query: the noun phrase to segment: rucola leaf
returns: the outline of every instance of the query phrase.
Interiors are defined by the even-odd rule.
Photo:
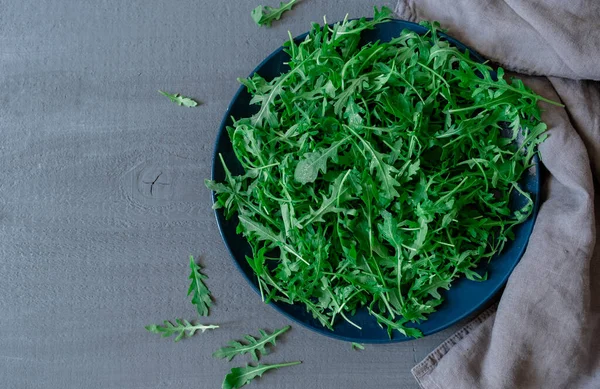
[[[176,319],[174,325],[171,321],[165,320],[163,325],[149,325],[144,328],[151,333],[159,334],[163,337],[168,337],[177,334],[174,341],[177,342],[186,337],[191,337],[198,331],[204,332],[207,330],[219,328],[217,325],[213,325],[193,324],[184,319]]]
[[[242,355],[248,353],[252,355],[253,361],[254,359],[257,363],[259,359],[259,351],[263,355],[267,353],[266,346],[271,345],[275,346],[277,337],[290,329],[290,326],[286,326],[269,334],[265,331],[261,329],[259,330],[260,336],[258,339],[250,335],[245,335],[244,338],[247,342],[245,344],[239,341],[233,341],[229,342],[228,346],[221,348],[213,353],[213,357],[223,359],[227,359],[227,361],[231,361],[236,355]]]
[[[209,277],[203,274],[202,275],[200,266],[195,263],[193,256],[190,256],[190,264],[191,272],[189,278],[191,281],[187,295],[193,294],[191,302],[196,306],[197,311],[200,316],[208,316],[209,312],[209,308],[212,304],[211,293],[204,283],[203,280]]]
[[[226,375],[222,385],[222,389],[238,389],[249,383],[256,378],[261,376],[267,371],[284,367],[296,365],[302,363],[300,361],[268,365],[259,364],[256,366],[236,367],[231,369],[230,373]]]

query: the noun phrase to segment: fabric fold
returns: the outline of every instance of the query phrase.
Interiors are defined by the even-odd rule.
[[[507,69],[530,75],[519,77],[536,92],[548,98],[563,101],[565,108],[541,104],[543,121],[548,125],[549,137],[539,148],[546,171],[542,194],[542,204],[525,254],[513,272],[497,307],[490,308],[433,351],[428,357],[413,368],[413,374],[422,388],[600,388],[600,257],[596,246],[597,230],[594,184],[600,177],[600,83],[590,80],[600,80],[600,56],[597,49],[600,39],[600,7],[592,2],[577,1],[568,3],[550,0],[532,3],[521,0],[499,0],[480,2],[469,0],[422,0],[418,2],[400,0],[396,8],[399,17],[413,21],[436,20],[452,35]]]

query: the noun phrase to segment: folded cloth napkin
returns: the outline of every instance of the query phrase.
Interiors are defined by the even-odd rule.
[[[525,254],[513,272],[498,305],[485,312],[442,344],[412,370],[421,387],[428,389],[453,388],[600,388],[600,238],[596,244],[600,217],[600,196],[594,196],[594,184],[600,181],[600,82],[600,2],[579,0],[485,0],[400,0],[395,10],[400,18],[413,21],[436,20],[454,36],[504,68],[523,73],[523,81],[542,96],[564,103],[565,109],[543,104],[543,119],[549,127],[549,137],[540,147],[543,163],[548,171],[543,187],[542,204]]]

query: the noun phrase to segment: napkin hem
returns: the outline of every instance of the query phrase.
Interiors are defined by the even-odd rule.
[[[422,389],[441,389],[437,382],[429,375],[437,366],[439,362],[451,349],[485,321],[494,315],[497,309],[498,304],[496,303],[487,309],[437,347],[420,362],[411,369],[411,372]]]

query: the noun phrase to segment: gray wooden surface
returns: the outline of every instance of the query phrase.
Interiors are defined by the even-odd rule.
[[[115,1],[1,0],[0,9],[0,388],[219,388],[227,370],[246,361],[245,357],[232,364],[210,358],[212,352],[232,338],[264,328],[276,328],[291,323],[260,300],[235,268],[218,234],[204,181],[210,174],[212,147],[222,115],[238,86],[235,77],[247,75],[257,63],[286,39],[288,28],[295,36],[326,14],[329,21],[371,14],[372,1],[306,0],[272,29],[258,29],[248,15],[257,0],[229,1]],[[417,388],[409,369],[450,334],[450,330],[416,341],[382,346],[367,346],[365,351],[352,351],[349,344],[321,336],[295,325],[265,362],[303,360],[304,364],[263,376],[253,387],[287,389]],[[208,322],[221,324],[222,328],[176,344],[146,332],[144,325],[175,317],[195,318],[194,309],[186,297],[189,253],[198,256],[210,277],[208,284],[217,300]],[[192,109],[175,106],[157,93],[158,88],[202,99],[203,106]],[[149,184],[160,175],[151,194]]]

